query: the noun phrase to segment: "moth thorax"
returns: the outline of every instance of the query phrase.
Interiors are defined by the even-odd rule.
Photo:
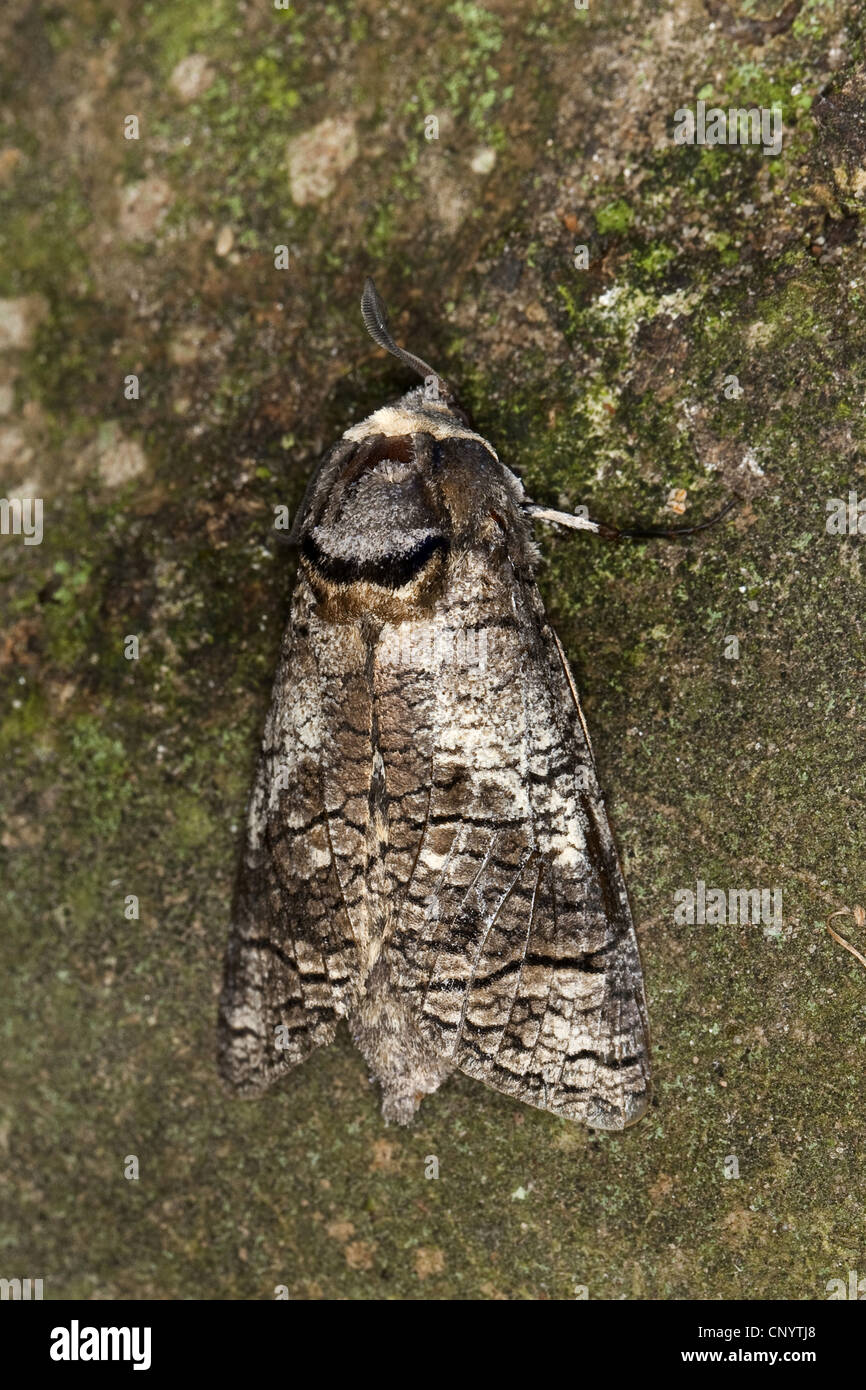
[[[352,608],[379,611],[381,605],[372,591],[383,591],[384,608],[390,613],[398,596],[401,605],[423,602],[441,569],[448,546],[447,524],[424,469],[416,460],[384,457],[358,475],[339,482],[317,522],[311,525],[302,541],[302,554],[316,590],[333,595],[335,589],[345,595],[354,590]]]

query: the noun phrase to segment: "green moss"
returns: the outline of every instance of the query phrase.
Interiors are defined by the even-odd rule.
[[[674,248],[660,242],[650,242],[642,252],[634,257],[635,270],[642,271],[649,279],[654,280],[660,276],[677,254]]]
[[[234,28],[235,12],[230,0],[185,0],[181,7],[170,7],[153,0],[146,0],[138,9],[136,23],[144,42],[152,45],[158,53],[163,78],[167,78],[179,61],[196,52],[221,55],[236,47]],[[294,17],[292,11],[274,9],[273,24],[290,25]]]
[[[19,172],[7,188],[0,188],[0,294],[9,297],[31,293],[36,285],[61,302],[74,289],[87,282],[87,260],[78,239],[92,217],[85,194],[75,180],[58,186],[59,169],[31,180]]]
[[[627,231],[634,221],[634,213],[629,204],[622,200],[617,200],[599,209],[595,215],[597,229],[600,235],[622,235]]]
[[[269,50],[257,57],[253,65],[254,80],[252,84],[252,94],[255,100],[264,104],[270,109],[278,113],[284,113],[292,110],[300,104],[300,96],[298,90],[287,82],[281,62],[282,54],[278,51]]]

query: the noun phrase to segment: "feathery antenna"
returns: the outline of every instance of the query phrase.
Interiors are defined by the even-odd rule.
[[[361,310],[364,322],[368,332],[374,341],[423,378],[434,377],[437,381],[442,394],[449,398],[452,394],[444,378],[422,359],[400,347],[396,344],[390,332],[387,311],[376,289],[372,278],[368,277],[365,282],[361,303]]]
[[[733,509],[739,499],[735,495],[717,514],[699,523],[683,526],[635,528],[623,529],[584,517],[561,512],[553,509],[531,504],[524,507],[524,513],[534,519],[595,533],[606,539],[618,540],[623,539],[639,540],[653,538],[675,539],[697,533],[717,524]]]

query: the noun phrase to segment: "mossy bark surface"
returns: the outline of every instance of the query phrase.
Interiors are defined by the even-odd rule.
[[[0,535],[2,587],[2,1179],[4,1276],[44,1277],[47,1297],[114,1298],[346,1298],[826,1298],[828,1281],[865,1269],[863,1130],[866,969],[825,931],[826,919],[864,952],[864,681],[863,535],[828,532],[828,499],[865,496],[866,150],[861,6],[836,0],[807,0],[779,33],[775,5],[516,0],[299,6],[72,0],[58,8],[8,0],[0,17],[0,464],[3,495],[44,499],[43,543]],[[363,334],[357,300],[368,272],[391,307],[396,336],[457,383],[476,423],[539,502],[622,522],[697,521],[737,494],[729,522],[688,542],[608,546],[587,535],[540,533],[542,593],[575,668],[632,896],[647,980],[657,1085],[650,1114],[624,1135],[594,1134],[457,1077],[424,1103],[412,1130],[385,1130],[362,1060],[345,1034],[264,1099],[246,1104],[223,1094],[215,1070],[215,1005],[246,802],[292,583],[292,559],[274,528],[275,507],[295,508],[319,453],[353,422],[411,383]],[[782,106],[783,147],[676,145],[675,112],[700,100],[723,109]],[[676,925],[675,893],[707,887],[782,890],[782,923]]]

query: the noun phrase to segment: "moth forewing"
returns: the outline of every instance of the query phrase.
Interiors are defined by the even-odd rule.
[[[417,389],[348,430],[311,482],[294,531],[301,552],[291,620],[278,673],[254,795],[228,950],[220,1029],[222,1074],[242,1092],[254,1093],[330,1039],[343,1016],[381,1089],[385,1120],[408,1124],[422,1099],[457,1068],[527,1103],[603,1128],[620,1129],[643,1113],[649,1094],[647,1023],[639,956],[626,893],[571,673],[543,611],[533,572],[536,559],[522,486],[448,399]],[[383,310],[374,322],[390,342]]]

